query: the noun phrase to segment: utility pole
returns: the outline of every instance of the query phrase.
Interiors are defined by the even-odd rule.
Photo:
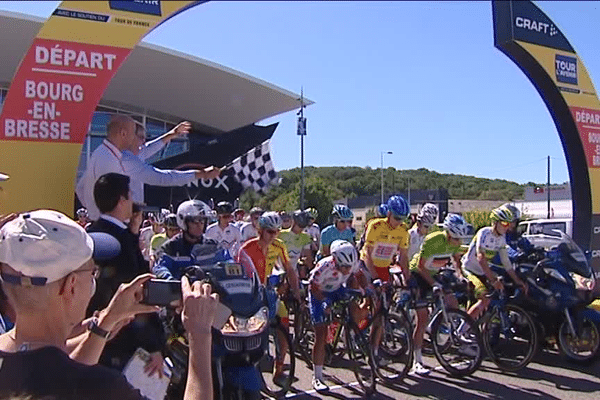
[[[394,153],[390,151],[384,152],[382,150],[381,155],[381,203],[385,202],[384,201],[384,181],[383,164],[383,160],[384,154],[392,154]]]
[[[300,144],[301,156],[300,154],[301,162],[301,183],[300,208],[302,210],[304,210],[304,194],[305,186],[304,163],[304,136],[306,136],[306,119],[304,116],[303,111],[305,107],[303,99],[303,87],[301,87],[300,109],[298,113],[297,133],[300,137]]]
[[[548,156],[547,159],[547,218],[550,219],[551,215],[550,193],[550,156]]]

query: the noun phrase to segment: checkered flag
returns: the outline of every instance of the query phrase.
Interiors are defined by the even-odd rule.
[[[264,194],[270,185],[274,184],[278,179],[277,173],[274,169],[270,153],[270,139],[252,149],[247,153],[233,160],[228,168],[231,172],[232,176],[241,184],[244,189],[251,188],[259,194]]]

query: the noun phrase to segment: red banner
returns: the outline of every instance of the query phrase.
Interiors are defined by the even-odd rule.
[[[83,143],[87,133],[92,114],[109,82],[131,50],[124,48],[42,39],[36,38],[13,81],[2,113],[0,139],[26,141]],[[19,101],[10,100],[14,95]],[[14,89],[19,88],[20,94]]]
[[[600,110],[589,109],[580,107],[569,107],[577,126],[581,140],[583,144],[587,162],[589,168],[600,168]]]

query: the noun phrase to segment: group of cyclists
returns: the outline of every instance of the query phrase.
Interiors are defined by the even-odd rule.
[[[313,372],[312,386],[318,392],[329,390],[323,376],[328,324],[332,321],[328,314],[332,304],[344,297],[350,287],[368,295],[376,292],[373,282],[377,280],[385,285],[390,281],[390,266],[400,267],[404,287],[415,287],[418,299],[424,299],[442,284],[435,278],[440,269],[452,266],[458,278],[472,282],[478,300],[467,312],[474,319],[487,307],[489,291],[502,286],[502,282],[490,267],[492,262],[505,269],[515,283],[527,291],[527,286],[514,272],[508,255],[506,233],[515,227],[520,215],[519,210],[508,203],[491,211],[492,225],[481,229],[476,233],[466,251],[463,243],[469,232],[469,226],[461,215],[447,214],[439,228],[429,233],[438,220],[438,207],[430,203],[422,206],[413,225],[409,226],[410,206],[402,196],[392,196],[377,208],[377,216],[367,221],[363,235],[357,240],[352,224],[354,215],[346,205],[335,204],[331,213],[332,224],[321,230],[315,222],[317,211],[313,208],[286,213],[253,208],[247,221],[243,221],[243,211],[237,210],[228,202],[219,202],[213,210],[201,200],[184,201],[175,213],[163,216],[162,221],[168,229],[151,237],[146,243],[152,264],[152,272],[159,278],[180,279],[187,265],[247,258],[251,260],[262,283],[266,284],[269,276],[277,270],[286,273],[291,295],[300,304],[307,302],[314,334],[312,354]],[[416,322],[413,330],[414,360],[411,370],[413,374],[426,375],[431,371],[423,362],[422,349],[429,313],[427,306],[416,307]],[[376,356],[381,342],[382,321],[374,319],[370,335],[370,343]],[[349,312],[357,323],[365,319],[371,305],[351,304]],[[278,302],[277,314],[284,326],[289,326],[289,312],[283,302]],[[283,361],[275,360],[274,382],[284,375]],[[458,307],[457,301],[452,293],[446,293],[445,300],[450,307]],[[302,298],[300,281],[308,282],[308,297]],[[287,346],[285,340],[281,340],[281,347]],[[462,351],[468,353],[470,349],[466,346]]]

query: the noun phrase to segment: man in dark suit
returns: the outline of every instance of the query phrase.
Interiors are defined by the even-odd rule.
[[[133,215],[133,204],[129,187],[130,177],[117,173],[108,173],[100,177],[94,185],[94,199],[101,214],[98,220],[94,222],[87,228],[87,232],[102,232],[110,234],[118,240],[121,245],[121,252],[115,257],[100,264],[101,270],[96,293],[92,299],[88,308],[88,315],[95,310],[106,307],[117,290],[120,284],[129,282],[137,276],[148,272],[148,267],[139,248],[139,227],[142,220]],[[156,314],[149,314],[136,317],[130,324],[123,328],[117,336],[107,344],[100,360],[101,364],[121,370],[139,346],[151,353],[151,358],[147,366],[147,372],[151,375],[155,372],[162,376],[163,364],[162,350],[165,342],[164,332],[160,320]]]

